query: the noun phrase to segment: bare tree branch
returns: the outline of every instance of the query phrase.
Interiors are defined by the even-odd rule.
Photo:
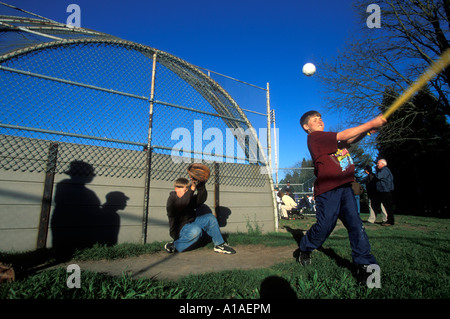
[[[450,8],[450,0],[381,0],[377,2],[381,9],[381,18],[382,24],[380,29],[369,29],[366,24],[367,14],[366,7],[374,1],[368,0],[356,0],[355,10],[360,13],[361,29],[359,34],[355,34],[343,51],[330,61],[322,61],[320,67],[323,71],[318,75],[323,84],[323,92],[326,96],[329,109],[353,115],[347,124],[360,123],[378,114],[388,99],[392,101],[419,77],[422,72],[450,46]],[[403,118],[395,121],[395,130],[390,134],[385,134],[386,141],[397,142],[404,136],[408,140],[421,139],[412,135],[410,123],[416,122],[419,116],[431,116],[430,114],[450,116],[450,67],[446,69],[430,82],[427,94],[433,96],[437,106],[437,110],[424,110],[413,105],[414,101],[410,101],[410,107],[404,107]]]

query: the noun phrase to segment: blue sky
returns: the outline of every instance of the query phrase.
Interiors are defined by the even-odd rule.
[[[320,84],[316,77],[307,77],[301,74],[302,66],[308,62],[315,63],[320,73],[319,58],[333,57],[339,49],[343,48],[345,41],[358,26],[351,0],[319,0],[315,1],[293,0],[173,0],[156,1],[152,0],[129,1],[107,0],[4,0],[8,3],[57,21],[65,23],[69,14],[65,10],[70,3],[78,4],[81,9],[81,27],[93,29],[168,52],[198,66],[262,87],[270,82],[271,106],[276,112],[277,126],[279,130],[279,167],[290,167],[309,155],[306,145],[306,135],[299,126],[299,118],[305,112],[311,109],[322,111],[327,128],[335,126],[340,122],[337,116],[324,113],[324,97],[320,92]],[[262,105],[260,112],[265,112],[265,105]]]

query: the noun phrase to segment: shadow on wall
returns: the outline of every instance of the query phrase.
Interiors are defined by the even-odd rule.
[[[117,243],[120,226],[120,217],[117,211],[122,210],[126,207],[128,198],[123,192],[111,192],[106,195],[106,202],[102,205],[97,195],[86,186],[95,178],[95,172],[93,166],[83,161],[72,161],[69,169],[66,173],[71,178],[62,180],[56,187],[54,199],[55,206],[51,221],[52,241],[53,248],[58,255],[72,255],[75,249],[79,249],[91,247],[96,243],[109,245],[113,245]]]
[[[227,225],[227,221],[229,217],[231,214],[231,210],[227,207],[222,206],[218,206],[216,210],[216,216],[219,226],[220,227],[224,227]],[[213,214],[213,212],[209,206],[205,204],[201,204],[196,210],[197,215],[199,216],[210,213]]]
[[[231,211],[230,208],[222,206],[219,206],[216,213],[217,214],[217,218],[219,225],[219,227],[224,227],[227,225],[227,221],[230,215],[231,215]]]
[[[64,173],[70,177],[59,182],[56,186],[54,197],[54,209],[50,223],[52,235],[52,247],[56,254],[63,258],[70,257],[76,249],[82,249],[91,247],[96,243],[104,245],[113,245],[118,243],[118,235],[120,230],[121,218],[117,211],[126,209],[128,198],[123,192],[116,191],[106,194],[106,202],[102,204],[95,192],[91,190],[88,186],[96,176],[94,167],[88,163],[76,160],[71,162],[69,170]],[[225,227],[232,210],[220,205],[216,210],[219,227]],[[197,210],[199,215],[212,212],[210,207],[202,204]]]

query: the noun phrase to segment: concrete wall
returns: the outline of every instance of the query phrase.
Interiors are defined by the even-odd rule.
[[[146,152],[64,143],[59,143],[51,197],[50,215],[46,247],[51,247],[61,234],[78,234],[81,241],[91,236],[103,240],[118,231],[117,243],[140,243],[142,239],[144,200]],[[44,189],[51,142],[47,141],[0,135],[0,251],[24,251],[36,249],[41,212],[43,204]],[[274,220],[272,194],[269,176],[260,174],[259,166],[252,165],[221,163],[216,166],[210,163],[212,174],[206,186],[209,194],[206,204],[214,211],[215,206],[214,193],[217,181],[219,189],[219,220],[222,232],[246,232],[249,224],[265,232],[274,230]],[[170,156],[153,153],[147,231],[147,242],[170,240],[165,206],[169,192],[173,190],[173,180],[180,176],[187,177],[186,168],[188,164],[175,164]],[[70,168],[79,165],[93,168],[95,176],[86,171],[84,177],[70,175]],[[106,205],[108,199],[114,205]],[[122,194],[128,198],[124,202]]]

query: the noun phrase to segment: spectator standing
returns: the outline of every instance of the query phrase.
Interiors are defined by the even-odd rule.
[[[381,212],[381,205],[383,205],[386,210],[387,216],[387,221],[382,223],[383,226],[392,226],[395,222],[393,206],[393,193],[394,187],[393,176],[390,170],[387,166],[387,162],[384,158],[377,161],[377,171],[374,175],[376,183],[376,192],[374,209],[376,213]]]
[[[383,224],[387,222],[387,214],[385,209],[383,205],[380,205],[381,212],[374,210],[375,205],[377,201],[375,197],[377,196],[376,186],[376,182],[375,177],[370,166],[366,166],[365,171],[368,175],[365,182],[368,199],[369,211],[369,217],[367,221],[369,223],[374,224],[378,215],[381,213],[382,215],[382,222]]]

